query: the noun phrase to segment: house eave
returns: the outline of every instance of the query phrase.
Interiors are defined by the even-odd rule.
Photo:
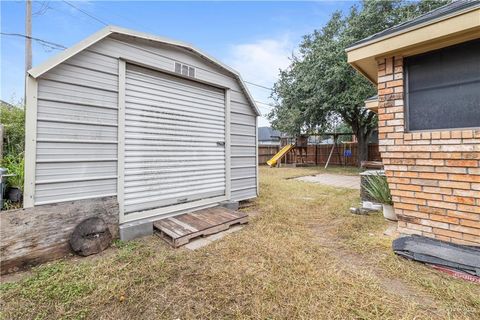
[[[389,56],[410,56],[442,48],[475,39],[480,38],[480,7],[477,6],[465,12],[458,12],[453,16],[444,17],[440,20],[432,21],[424,25],[418,25],[414,28],[409,30],[404,30],[396,34],[391,34],[383,38],[375,39],[370,42],[364,43],[347,49],[348,62],[356,69],[376,85],[377,81],[377,60]]]

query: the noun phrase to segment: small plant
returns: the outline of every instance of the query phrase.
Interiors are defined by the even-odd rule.
[[[389,205],[393,204],[391,195],[386,176],[378,174],[377,174],[366,177],[366,182],[365,189],[370,196],[377,201],[382,204]]]
[[[20,189],[23,193],[24,179],[24,160],[23,153],[21,153],[16,156],[9,154],[4,157],[1,162],[1,166],[7,168],[7,174],[12,175],[7,178],[7,182],[8,186]]]

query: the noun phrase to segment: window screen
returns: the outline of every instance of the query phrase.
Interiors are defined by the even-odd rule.
[[[425,54],[410,57],[405,59],[406,75],[406,94],[409,130],[419,130],[461,128],[480,127],[480,39],[479,39]]]

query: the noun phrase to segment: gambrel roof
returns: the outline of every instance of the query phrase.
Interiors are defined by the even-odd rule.
[[[259,117],[261,114],[252,96],[243,80],[238,72],[211,56],[187,43],[141,32],[136,31],[116,26],[107,26],[78,43],[44,62],[38,66],[28,70],[28,74],[32,77],[35,78],[39,77],[56,66],[103,39],[113,34],[118,34],[156,42],[159,43],[171,45],[187,50],[216,65],[234,76],[238,81],[245,93],[251,105]]]

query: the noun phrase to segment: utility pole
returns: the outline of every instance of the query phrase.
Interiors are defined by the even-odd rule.
[[[26,95],[27,71],[32,68],[32,38],[31,40],[32,34],[32,17],[31,0],[26,0],[25,23],[25,36],[26,34],[25,41],[25,79],[24,102],[23,104],[25,109],[26,99]]]
[[[25,72],[29,70],[32,66],[32,42],[31,38],[32,34],[32,13],[31,0],[26,0],[26,7],[25,28],[25,36],[26,34],[25,43]]]

